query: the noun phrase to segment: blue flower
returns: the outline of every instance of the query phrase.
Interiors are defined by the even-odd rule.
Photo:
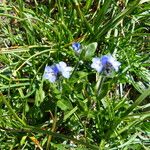
[[[63,61],[60,62],[57,64],[56,65],[59,71],[60,73],[61,71],[62,76],[66,78],[69,78],[70,76],[70,72],[72,71],[72,67],[68,67],[65,62],[61,62]]]
[[[93,68],[98,72],[102,72],[111,73],[109,72],[113,70],[118,71],[119,67],[121,64],[120,62],[119,62],[114,58],[110,55],[105,55],[100,58],[97,57],[92,59],[92,62],[91,67]]]
[[[43,77],[44,79],[48,79],[50,82],[54,83],[55,82],[57,78],[57,73],[58,75],[59,71],[56,65],[51,65],[53,66],[46,66],[44,72]]]
[[[44,79],[46,79],[53,83],[55,82],[59,73],[61,73],[63,77],[68,78],[70,77],[70,72],[72,71],[72,67],[68,67],[65,62],[61,62],[63,61],[59,62],[58,64],[55,64],[51,66],[46,66],[44,71],[43,78]]]
[[[78,53],[80,52],[81,44],[77,42],[76,42],[72,44],[72,48]]]

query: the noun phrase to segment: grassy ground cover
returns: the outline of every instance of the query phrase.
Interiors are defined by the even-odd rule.
[[[68,149],[75,150],[132,150],[148,150],[150,147],[150,106],[149,102],[150,94],[150,34],[150,0],[44,0],[1,0],[0,3],[0,103],[0,149],[5,150],[27,150],[31,149],[50,150],[64,150]]]

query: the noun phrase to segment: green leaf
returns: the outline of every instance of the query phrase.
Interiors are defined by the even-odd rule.
[[[68,119],[73,113],[75,113],[78,108],[76,107],[78,106],[75,107],[64,116],[64,120]]]
[[[150,132],[150,122],[144,122],[142,125],[142,129],[146,130],[144,131]]]
[[[35,105],[37,106],[41,105],[39,104],[42,103],[45,97],[45,92],[43,90],[41,86],[39,89],[39,90],[36,91],[35,100]]]
[[[66,110],[68,110],[72,108],[71,104],[67,101],[65,100],[58,100],[57,102],[57,106],[61,109],[65,111]]]
[[[20,142],[21,147],[23,144],[24,146],[27,136],[23,136]]]
[[[25,106],[25,112],[28,112],[30,108],[29,107],[28,103],[26,103]]]
[[[79,79],[80,79],[84,78],[88,76],[88,73],[87,72],[79,71],[76,73],[79,75]]]
[[[95,53],[97,47],[97,43],[95,42],[93,43],[92,43],[86,46],[85,51],[85,59],[91,59],[91,58]]]

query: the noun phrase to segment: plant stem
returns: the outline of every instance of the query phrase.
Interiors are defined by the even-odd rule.
[[[51,112],[50,113],[52,117],[53,121],[53,123],[51,131],[54,132],[55,132],[56,128],[57,116],[57,106],[55,109],[55,118]],[[52,135],[48,135],[47,145],[46,150],[49,150],[50,149],[50,145],[52,137]]]

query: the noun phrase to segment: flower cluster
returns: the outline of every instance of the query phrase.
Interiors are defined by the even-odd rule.
[[[61,62],[63,61],[59,62],[58,64],[55,64],[51,66],[46,66],[44,71],[43,78],[48,80],[53,83],[55,82],[59,73],[61,73],[64,78],[69,78],[70,77],[70,73],[72,69],[72,67],[68,67],[65,62]]]
[[[98,57],[93,58],[92,61],[91,68],[95,69],[97,72],[102,73],[100,72],[107,74],[108,74],[113,70],[118,71],[121,64],[121,63],[116,60],[115,58],[110,55],[105,55],[100,58]],[[48,79],[52,83],[56,81],[58,74],[63,74],[61,75],[65,78],[69,78],[70,76],[70,72],[72,71],[72,67],[68,67],[66,63],[62,61],[57,64],[55,64],[51,66],[46,66],[45,69],[43,76],[44,79]],[[74,43],[72,44],[72,48],[73,48],[75,52],[80,53],[81,49],[81,44],[79,43]]]

